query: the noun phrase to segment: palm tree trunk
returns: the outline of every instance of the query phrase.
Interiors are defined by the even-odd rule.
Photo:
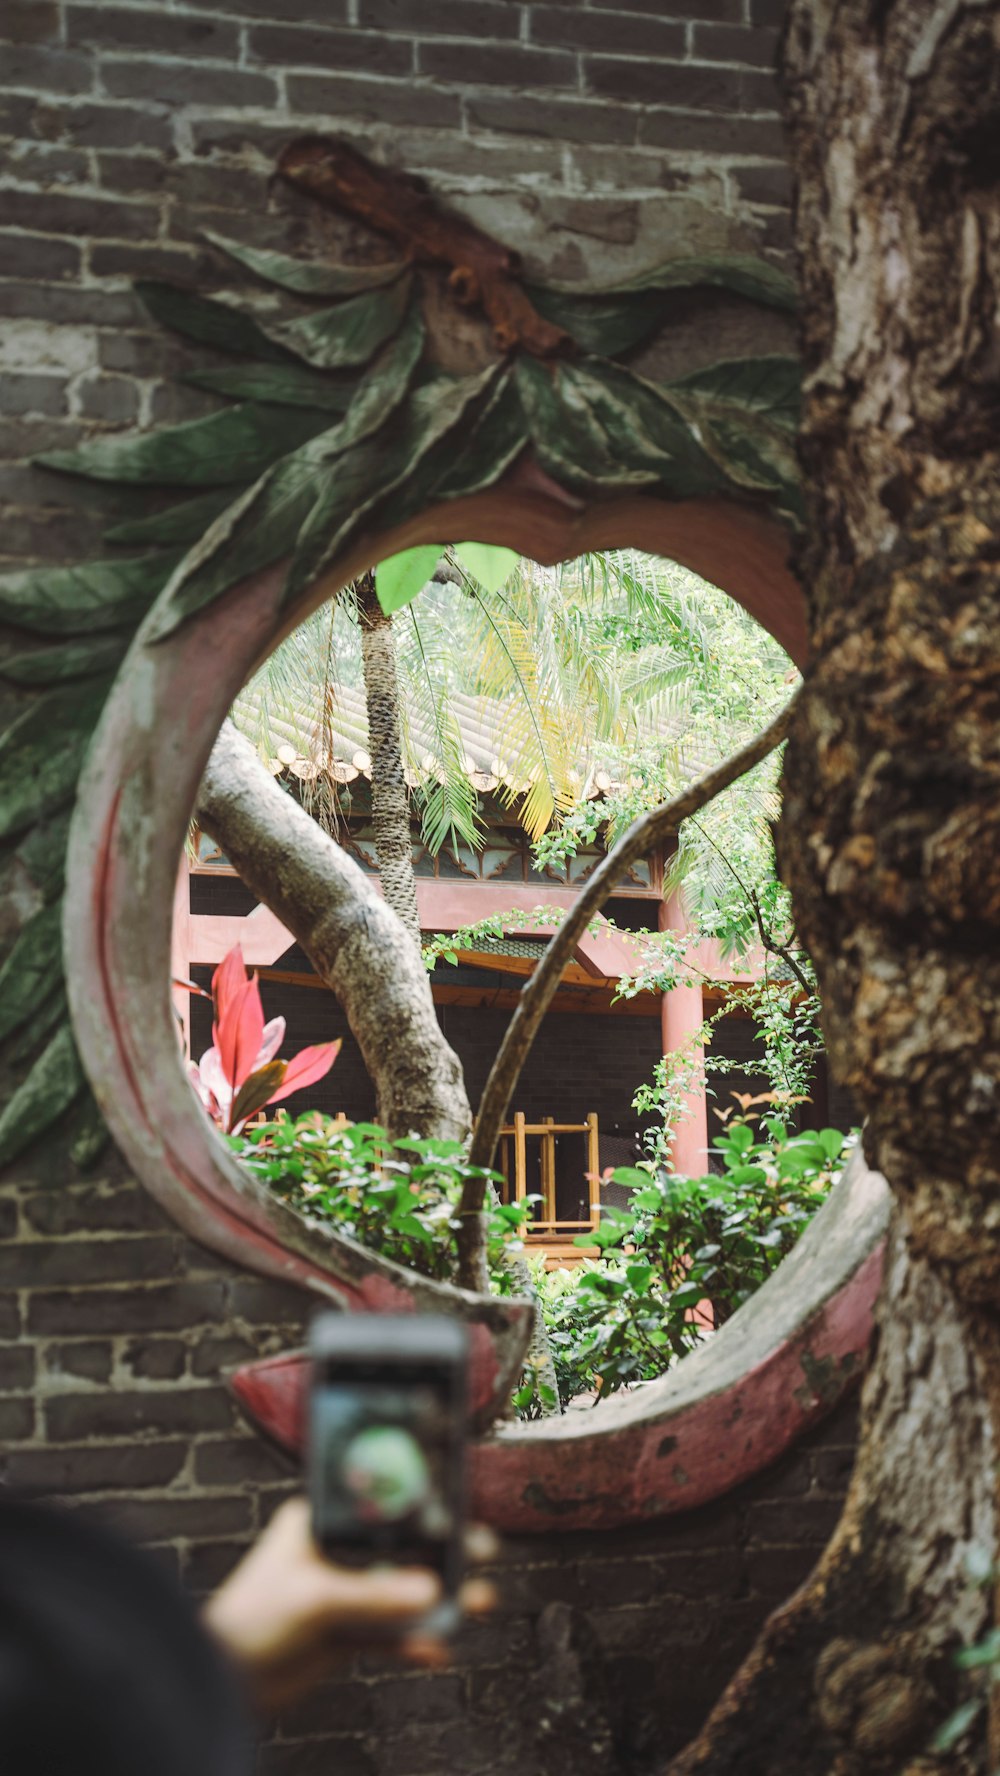
[[[419,950],[421,935],[412,862],[410,809],[404,773],[399,715],[399,697],[392,620],[382,610],[375,591],[374,575],[368,572],[356,583],[369,735],[373,815],[379,874],[385,900],[404,925]]]

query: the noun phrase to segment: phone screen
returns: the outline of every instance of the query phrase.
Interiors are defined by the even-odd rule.
[[[313,1395],[313,1469],[322,1503],[322,1522],[317,1525],[323,1546],[349,1560],[389,1560],[432,1565],[446,1577],[448,1547],[456,1536],[459,1502],[455,1495],[454,1408],[450,1387],[442,1386],[441,1373],[412,1371],[403,1385],[398,1375],[345,1376],[320,1382]]]

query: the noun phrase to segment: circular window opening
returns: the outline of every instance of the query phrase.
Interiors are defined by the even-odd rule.
[[[177,852],[219,724],[233,698],[267,650],[290,629],[290,617],[282,605],[280,573],[266,572],[247,583],[238,602],[225,598],[165,639],[141,644],[112,697],[84,786],[73,844],[73,868],[78,880],[87,876],[94,892],[71,897],[78,910],[69,936],[74,950],[74,1010],[101,1099],[117,1136],[148,1184],[194,1234],[241,1260],[299,1280],[312,1289],[364,1309],[440,1306],[451,1285],[434,1276],[418,1277],[389,1257],[374,1258],[301,1214],[302,1202],[277,1200],[259,1164],[241,1165],[213,1134],[180,1066],[175,1021],[168,1004],[155,1016],[155,1002],[170,965],[170,917]],[[611,1164],[619,1156],[600,1149],[600,1115],[595,1130],[588,1110],[574,1127],[568,1112],[561,1123],[555,1110],[539,1112],[541,1129],[549,1116],[552,1134],[539,1134],[538,1180],[542,1189],[531,1191],[527,1168],[528,1113],[514,1108],[500,1124],[507,1149],[506,1209],[514,1212],[520,1198],[538,1196],[542,1201],[506,1224],[537,1244],[540,1258],[567,1231],[552,1224],[576,1218],[584,1223],[570,1237],[587,1236],[587,1245],[554,1253],[557,1259],[582,1253],[573,1273],[557,1263],[542,1282],[557,1320],[586,1277],[598,1328],[608,1323],[600,1311],[627,1299],[636,1334],[645,1334],[641,1311],[642,1295],[659,1288],[644,1240],[658,1216],[648,1191],[671,1174],[660,1166],[639,1176],[636,1167]],[[502,1471],[513,1460],[523,1482],[508,1495],[520,1499],[521,1514],[560,1508],[559,1480],[545,1470],[545,1440],[583,1437],[590,1445],[606,1449],[622,1435],[646,1448],[651,1436],[662,1453],[675,1447],[661,1424],[676,1408],[660,1396],[683,1371],[640,1388],[632,1384],[649,1378],[629,1370],[630,1351],[616,1371],[601,1371],[592,1361],[584,1371],[585,1387],[556,1374],[555,1387],[566,1399],[606,1392],[620,1396],[595,1414],[572,1413],[554,1420],[544,1412],[555,1403],[541,1391],[550,1384],[523,1370],[528,1315],[516,1297],[461,1297],[460,1310],[469,1319],[473,1337],[476,1403],[483,1422],[493,1415],[514,1386],[522,1412],[541,1415],[537,1423],[502,1432],[488,1453],[484,1449],[480,1486],[503,1488]],[[836,1349],[827,1352],[838,1375],[853,1364],[861,1347],[873,1289],[872,1272],[858,1285],[856,1276],[878,1233],[879,1190],[863,1179],[851,1189],[853,1239],[825,1241],[828,1259],[836,1247],[835,1277],[822,1284],[817,1323],[813,1297],[800,1301],[797,1327],[779,1326],[780,1314],[769,1316],[772,1328],[805,1335],[811,1346],[830,1338]],[[601,846],[588,838],[595,800],[607,801],[618,780],[606,766],[615,762],[609,755],[606,763],[594,762],[589,785],[585,777],[575,802],[566,794],[567,822],[540,855],[506,840],[507,861],[495,858],[501,882],[509,868],[520,869],[522,890],[538,890],[532,876],[562,883],[557,892],[570,902],[592,869]],[[491,947],[458,952],[448,946],[456,931],[477,924],[467,918],[457,925],[456,900],[449,918],[429,919],[437,961],[435,974],[452,973],[452,992],[463,983],[453,971],[465,968],[490,976],[490,988],[496,990],[495,976],[507,977],[535,963],[523,950],[534,934],[530,925],[518,924],[521,935],[509,933],[504,919],[494,931],[476,931],[470,943],[491,941]],[[538,512],[512,525],[510,503],[492,496],[479,503],[479,535],[501,534],[534,557],[544,552],[566,557],[567,531],[577,545],[588,543],[579,518],[556,510],[545,514],[549,551],[538,548]],[[633,1500],[627,1488],[614,1496],[584,1480],[577,1464],[569,1498],[561,1502],[580,1522],[606,1519],[609,1509],[617,1520],[653,1508],[671,1508],[662,1470],[645,1478]],[[684,1281],[674,1269],[670,1292],[681,1297],[675,1317],[675,1345],[668,1348],[668,1358],[695,1341],[705,1347],[693,1363],[723,1345],[724,1332],[707,1330],[724,1321],[699,1273],[690,1302],[684,1299]],[[670,848],[662,845],[659,856],[646,856],[647,876],[625,883],[615,897],[618,916],[601,927],[604,944],[639,952],[636,905],[655,882],[661,898],[665,870],[679,865]],[[319,762],[289,731],[268,753],[273,789],[279,772],[300,803],[331,791]],[[463,854],[461,836],[451,832],[451,845],[421,845],[416,864],[434,870],[417,881],[444,883],[472,891],[472,880],[462,872],[489,850],[503,850],[500,841],[477,852],[471,843]],[[293,1436],[294,1365],[279,1360],[267,1377],[255,1377],[254,1398],[270,1429]],[[765,1171],[749,1117],[755,1106],[742,1104],[726,1123],[723,1184],[733,1186],[733,1171]],[[586,1171],[599,1177],[596,1195],[570,1201],[560,1180],[555,1141],[578,1136],[585,1148]],[[429,514],[387,538],[377,553],[385,561],[421,549],[440,555],[440,545],[425,541],[439,533],[440,515]],[[514,781],[523,803],[534,787],[530,774],[518,780],[518,764],[495,750],[488,760],[468,754],[463,761],[468,777],[495,778],[497,789],[506,776]],[[800,1398],[785,1415],[780,1435],[785,1438],[823,1404],[822,1394],[801,1387]],[[681,1459],[669,1468],[674,1489],[689,1490],[681,1504],[697,1502],[690,1485],[718,1488],[719,1470],[695,1480]],[[628,989],[663,996],[663,981],[649,972],[664,961],[662,953],[657,962],[639,960]],[[167,717],[183,705],[190,713],[188,744],[184,748],[174,739],[164,746]],[[679,1258],[680,1265],[711,1265],[713,1240],[706,1239]],[[617,540],[605,505],[592,542],[603,551]],[[853,1308],[832,1326],[827,1307],[854,1283]],[[587,991],[598,977],[613,1003],[608,955],[601,952],[602,974],[592,954]],[[363,765],[369,749],[359,745],[351,756],[352,783],[371,780]],[[258,678],[243,695],[243,713],[263,715]],[[566,587],[575,569],[537,575],[546,588]],[[367,564],[348,560],[330,578],[353,582]],[[773,1455],[774,1426],[752,1451],[753,1464]],[[213,856],[203,842],[196,876],[212,873]],[[680,509],[664,507],[662,511],[667,542]],[[344,818],[344,795],[324,814],[325,821]],[[660,952],[670,951],[670,926],[654,940]],[[602,1253],[607,1228],[621,1232],[604,1259]],[[433,790],[423,785],[423,801],[433,818]],[[365,834],[356,828],[349,842],[360,852]],[[254,1129],[243,1127],[239,1137],[254,1146]],[[669,987],[666,1000],[691,984],[689,980]],[[442,787],[432,757],[426,775]],[[193,1025],[201,1013],[197,998],[188,1014]],[[149,894],[137,897],[134,885],[149,884]],[[760,1235],[776,1244],[770,1222]],[[793,1224],[789,1219],[778,1233],[785,1240]],[[267,965],[280,975],[281,956]],[[447,509],[450,526],[455,519],[454,507]],[[716,1364],[730,1361],[725,1349]],[[650,1505],[649,1485],[659,1503]],[[218,914],[231,922],[239,913]],[[633,647],[637,665],[643,648]],[[553,532],[562,546],[550,546]],[[486,782],[471,786],[486,793]],[[425,982],[424,963],[416,959]]]

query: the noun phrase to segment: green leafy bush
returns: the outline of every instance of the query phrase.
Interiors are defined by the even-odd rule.
[[[483,1175],[480,1168],[470,1167],[460,1143],[429,1139],[391,1139],[384,1128],[372,1123],[343,1124],[314,1111],[293,1119],[281,1113],[275,1121],[248,1128],[228,1144],[277,1197],[310,1215],[331,1223],[339,1232],[430,1278],[450,1281],[456,1265],[456,1209],[466,1178]],[[510,1279],[500,1263],[504,1249],[522,1250],[522,1227],[530,1211],[530,1204],[494,1205],[488,1219],[488,1255],[497,1293],[512,1293]]]
[[[795,1134],[778,1110],[756,1120],[743,1112],[714,1141],[724,1167],[722,1172],[689,1179],[662,1169],[618,1168],[607,1179],[632,1190],[628,1209],[604,1207],[596,1232],[579,1236],[576,1245],[599,1248],[600,1258],[584,1262],[577,1271],[545,1273],[538,1278],[539,1295],[550,1338],[563,1406],[581,1394],[604,1398],[624,1386],[656,1377],[726,1321],[777,1267],[820,1206],[843,1165],[851,1138],[834,1129]],[[520,1398],[521,1410],[532,1412],[531,1377],[526,1375]]]
[[[774,1270],[817,1210],[841,1167],[850,1138],[833,1129],[795,1134],[777,1109],[753,1118],[745,1108],[714,1141],[723,1166],[721,1174],[686,1179],[664,1169],[618,1168],[606,1178],[632,1191],[628,1209],[604,1207],[598,1227],[575,1242],[599,1252],[572,1271],[545,1272],[540,1261],[534,1267],[539,1303],[547,1328],[563,1407],[582,1394],[601,1398],[662,1373],[733,1313]],[[461,1144],[434,1140],[392,1140],[378,1124],[341,1124],[316,1112],[293,1119],[285,1115],[231,1138],[228,1144],[277,1197],[425,1276],[448,1281],[455,1271],[456,1209],[466,1177],[482,1173],[469,1166]],[[493,1288],[502,1295],[516,1290],[505,1256],[522,1253],[531,1201],[488,1210],[488,1254]],[[546,1403],[534,1373],[528,1370],[513,1401],[521,1417],[536,1417]]]

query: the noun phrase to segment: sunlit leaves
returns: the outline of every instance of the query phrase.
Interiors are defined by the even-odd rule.
[[[442,552],[437,544],[416,547],[390,557],[378,564],[375,574],[376,593],[383,612],[390,615],[402,609],[416,597],[431,577]]]
[[[504,586],[516,569],[520,559],[516,551],[498,545],[470,542],[454,544],[454,552],[480,587],[488,593],[494,593]]]

